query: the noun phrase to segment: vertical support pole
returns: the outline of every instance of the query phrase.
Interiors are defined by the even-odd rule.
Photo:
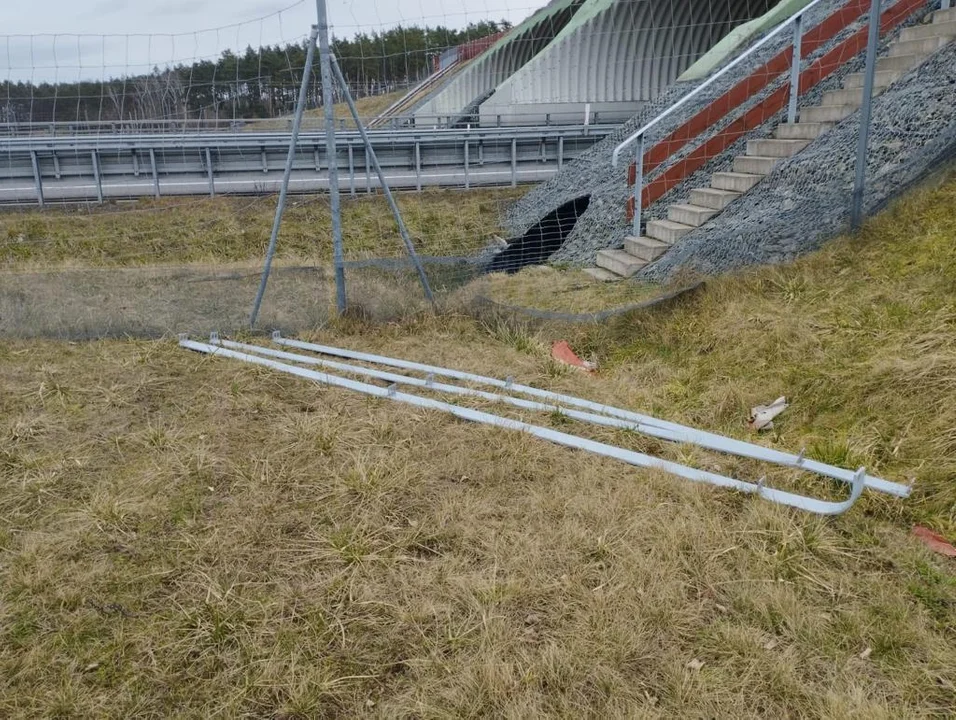
[[[366,145],[365,150],[365,168],[366,190],[366,194],[372,194],[373,190],[371,180],[371,163],[369,155],[370,145]]]
[[[37,153],[35,151],[31,151],[31,159],[35,181],[36,197],[39,207],[43,208],[45,204],[44,194]]]
[[[330,204],[332,220],[333,258],[336,286],[337,310],[342,315],[347,308],[342,237],[341,207],[338,183],[338,166],[335,133],[335,127],[331,56],[329,40],[329,29],[326,0],[316,0],[318,23],[318,34],[327,150]]]
[[[421,148],[420,143],[417,139],[414,146],[416,181],[416,186],[417,192],[421,193],[422,189],[421,162]]]
[[[356,197],[355,167],[354,164],[354,149],[350,140],[347,147],[348,153],[349,183],[351,197]]]
[[[465,189],[470,190],[470,177],[469,173],[470,157],[470,145],[467,136],[464,141],[464,167]]]
[[[513,137],[511,144],[511,187],[517,187],[517,140]]]
[[[268,160],[266,148],[262,148],[261,153],[261,157],[262,173],[267,174],[269,170],[268,165]]]
[[[642,199],[644,151],[645,139],[643,134],[638,139],[637,144],[635,162],[634,207],[634,213],[632,231],[633,237],[641,237]]]
[[[866,166],[872,110],[872,97],[879,40],[880,12],[880,0],[871,0],[867,55],[860,121],[860,129],[857,154],[856,174],[851,206],[851,228],[858,229],[862,221]]]
[[[944,10],[950,9],[951,5],[951,0],[942,0],[941,5],[941,9]]]
[[[157,199],[161,197],[157,163],[155,154],[155,150],[151,148],[149,152],[150,155],[151,171],[154,187],[154,194]]]
[[[54,175],[57,180],[59,180],[62,178],[61,167],[60,163],[59,158],[55,150],[52,150],[52,155],[54,167]]]
[[[97,194],[98,202],[103,203],[104,199],[98,154],[94,149],[91,153],[94,177]]]
[[[790,90],[788,114],[788,118],[787,122],[790,124],[797,122],[797,116],[799,93],[799,85],[802,49],[802,15],[797,15],[794,21],[794,31],[792,47],[793,52],[790,81]]]
[[[275,253],[280,228],[286,204],[291,175],[306,101],[310,74],[314,60],[316,40],[318,33],[318,28],[313,28],[310,37],[296,111],[294,118],[289,150],[284,171],[276,213],[262,275],[250,319],[250,328],[255,326],[266,289]]]
[[[139,155],[138,151],[134,149],[132,152],[132,163],[133,167],[134,177],[140,177],[140,164]]]
[[[377,173],[383,194],[395,218],[402,239],[410,258],[416,269],[426,297],[430,303],[434,304],[434,298],[423,266],[413,244],[396,202],[392,194],[384,173],[373,148],[370,139],[362,122],[341,69],[334,55],[330,55],[332,69],[339,84],[365,146],[367,161],[373,164]]]
[[[205,148],[205,156],[207,168],[209,190],[210,194],[210,197],[215,197],[215,186],[214,175],[211,152],[210,148]]]
[[[563,168],[564,156],[564,137],[563,135],[558,138],[557,163],[559,172]]]

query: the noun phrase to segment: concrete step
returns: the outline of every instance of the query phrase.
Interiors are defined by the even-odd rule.
[[[933,24],[946,23],[956,21],[956,7],[952,7],[944,10],[937,10],[933,15]]]
[[[904,73],[898,70],[880,70],[875,73],[874,78],[874,87],[885,88],[898,80]],[[863,88],[865,80],[865,74],[861,72],[847,75],[844,79],[842,84],[845,89],[850,89]]]
[[[671,245],[656,239],[642,236],[640,237],[633,237],[629,236],[625,240],[624,248],[628,253],[649,263],[653,262],[663,255],[670,249]]]
[[[950,42],[952,40],[947,37],[932,37],[923,39],[907,41],[897,41],[890,44],[888,53],[890,57],[894,57],[910,55],[928,55],[933,53]]]
[[[804,149],[809,143],[809,141],[793,139],[756,139],[747,141],[746,155],[750,156],[771,157],[781,158],[790,157]]]
[[[699,188],[691,191],[690,202],[694,205],[710,208],[717,210],[722,210],[733,201],[740,197],[741,193],[731,191],[712,188]]]
[[[601,282],[610,282],[622,280],[621,276],[610,271],[599,267],[595,267],[593,268],[586,268],[582,271],[596,281]]]
[[[717,172],[712,175],[712,188],[719,190],[731,191],[737,193],[744,193],[748,191],[762,180],[764,176],[747,173],[731,172]]]
[[[859,107],[852,105],[832,105],[828,106],[814,106],[806,107],[801,110],[801,121],[816,123],[828,122],[833,123],[839,122],[856,111]]]
[[[693,227],[680,223],[669,220],[656,220],[648,222],[646,228],[647,236],[652,238],[672,245],[680,240],[679,239],[694,229]]]
[[[884,57],[877,60],[876,70],[878,72],[886,70],[893,70],[901,72],[905,72],[922,63],[928,55],[927,53],[918,53],[918,54]]]
[[[668,207],[668,219],[674,222],[694,227],[698,227],[704,224],[712,217],[717,214],[717,210],[711,208],[698,206],[691,204],[673,204]]]
[[[793,124],[787,123],[781,123],[776,129],[775,134],[778,138],[786,140],[811,140],[815,139],[833,127],[833,123],[820,123],[798,122]]]
[[[863,94],[862,87],[840,90],[828,91],[823,94],[821,106],[850,106],[861,107]],[[885,88],[874,87],[874,96],[879,95]]]
[[[630,277],[648,264],[646,261],[636,257],[623,250],[602,250],[597,253],[596,259],[596,263],[599,268],[603,269],[622,277]]]
[[[936,22],[934,18],[933,24],[919,25],[905,28],[900,32],[899,41],[903,42],[917,40],[927,39],[935,37],[947,37],[951,39],[956,37],[956,21],[942,22]]]
[[[781,161],[781,158],[771,157],[749,156],[738,156],[734,158],[733,171],[740,173],[747,173],[759,175],[768,175],[772,172],[774,167]]]

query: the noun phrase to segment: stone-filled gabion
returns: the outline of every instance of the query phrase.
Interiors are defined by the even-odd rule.
[[[777,166],[774,173],[704,226],[688,234],[661,259],[638,274],[641,279],[664,281],[683,268],[713,274],[757,263],[781,262],[816,248],[847,226],[859,125],[858,111],[796,155]],[[865,202],[866,212],[872,212],[912,182],[956,146],[956,44],[952,42],[875,99]],[[626,184],[626,162],[614,170],[609,163],[614,146],[698,85],[682,83],[668,89],[649,107],[544,184],[531,191],[510,209],[503,221],[510,232],[517,236],[554,208],[584,194],[591,194],[591,203],[564,245],[550,260],[591,265],[598,250],[620,246],[631,230],[624,208],[631,191]],[[753,59],[733,70],[648,133],[648,146],[665,136],[790,44],[790,35],[786,32],[756,53]],[[645,220],[665,217],[668,204],[686,201],[692,188],[708,186],[711,173],[729,169],[735,155],[744,153],[747,139],[741,139],[712,161],[679,184],[644,213]],[[801,99],[801,107],[817,104],[825,90],[839,89],[844,75],[862,70],[865,52],[860,54]],[[789,80],[783,76],[682,150],[683,155],[693,150]],[[867,23],[865,15],[804,61],[804,68]],[[811,10],[804,27],[810,29],[845,3],[841,0],[831,0]],[[782,112],[748,135],[748,139],[768,137],[783,118]],[[903,27],[926,21],[939,2],[934,0],[905,22]],[[882,41],[882,53],[900,32],[900,27]],[[672,164],[673,159],[646,178],[648,182]]]

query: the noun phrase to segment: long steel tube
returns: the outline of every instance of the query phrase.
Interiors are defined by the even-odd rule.
[[[267,358],[234,351],[215,345],[180,339],[181,347],[201,353],[239,360],[331,386],[349,390],[426,409],[447,413],[462,419],[511,430],[521,431],[561,446],[583,450],[642,468],[660,470],[693,481],[753,494],[769,501],[821,515],[835,515],[844,513],[858,500],[864,488],[864,474],[862,468],[855,476],[850,497],[844,502],[824,501],[766,487],[761,483],[751,483],[700,470],[625,449],[516,420],[439,401],[351,380],[334,375],[285,364]]]
[[[856,473],[849,470],[806,458],[802,454],[796,455],[723,436],[600,403],[485,376],[414,362],[283,338],[277,333],[273,333],[273,341],[282,346],[291,347],[336,357],[341,357],[454,379],[498,388],[550,401],[564,407],[574,407],[671,432],[673,441],[691,443],[707,449],[822,475],[848,483],[854,482]],[[865,483],[868,488],[900,497],[908,497],[911,491],[909,486],[866,475]]]

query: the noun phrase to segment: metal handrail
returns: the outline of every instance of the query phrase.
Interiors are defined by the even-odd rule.
[[[735,59],[666,109],[647,124],[616,146],[612,154],[612,168],[618,167],[621,152],[633,143],[637,142],[635,157],[634,211],[632,227],[633,236],[640,236],[641,232],[643,178],[643,165],[646,133],[750,57],[783,31],[793,25],[793,54],[790,77],[790,102],[788,112],[788,123],[796,122],[801,57],[802,17],[824,0],[814,0],[777,26]]]
[[[824,0],[814,0],[780,24],[733,61],[714,74],[708,79],[657,116],[647,124],[616,146],[612,155],[612,167],[618,167],[620,153],[626,148],[663,120],[748,58],[791,24],[800,20],[804,14]],[[795,58],[795,62],[799,62],[799,58]]]

